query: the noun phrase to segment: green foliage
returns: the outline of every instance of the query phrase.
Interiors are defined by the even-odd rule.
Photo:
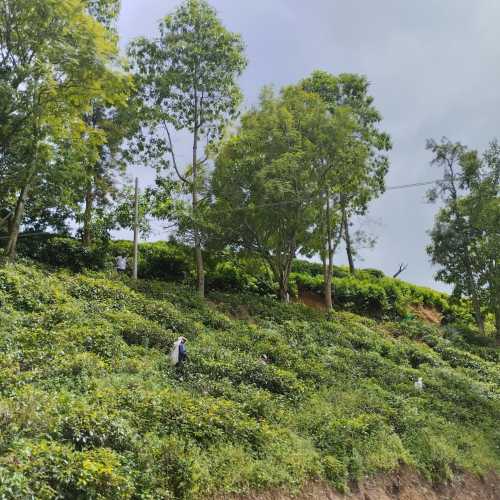
[[[14,259],[18,233],[23,222],[61,225],[79,202],[78,192],[85,178],[85,167],[94,162],[107,141],[103,130],[90,126],[87,118],[96,100],[112,105],[119,104],[124,98],[122,75],[115,71],[118,48],[116,36],[89,13],[87,3],[79,0],[40,0],[34,4],[29,0],[7,0],[0,5],[0,49],[3,55],[0,64],[0,95],[2,100],[0,115],[0,141],[2,148],[0,159],[0,203],[9,210],[7,253],[10,259]],[[100,5],[111,4],[102,0]]]
[[[185,0],[170,14],[164,17],[159,24],[159,36],[153,39],[139,38],[130,44],[128,52],[142,99],[141,123],[144,133],[138,134],[136,144],[138,153],[145,159],[144,163],[157,168],[156,215],[164,215],[177,221],[178,232],[194,243],[196,255],[196,269],[199,294],[204,295],[204,274],[202,249],[203,203],[199,200],[205,196],[208,177],[206,166],[208,151],[202,151],[201,141],[206,142],[207,148],[222,137],[227,123],[236,116],[242,97],[237,81],[247,64],[241,37],[225,28],[214,9],[204,0]],[[176,155],[180,138],[174,134],[181,131],[191,134],[193,156],[191,163],[179,166]],[[168,184],[173,174],[179,184],[178,191],[181,202],[177,204],[177,210],[173,210],[171,200],[163,197],[163,188]],[[186,209],[186,195],[190,195],[190,209]]]
[[[228,252],[209,263],[207,275],[207,286],[209,290],[215,290],[258,293],[264,295],[270,295],[274,293],[276,289],[276,285],[273,279],[272,273],[266,264],[256,259],[247,258],[240,256],[232,256]]]
[[[18,250],[19,254],[33,259],[51,266],[67,268],[77,272],[87,269],[103,269],[105,265],[107,249],[101,245],[84,246],[80,240],[67,237],[52,237],[48,237],[35,239],[34,241],[24,242],[20,245]]]
[[[459,143],[452,143],[445,138],[439,143],[429,140],[426,148],[432,151],[434,158],[430,163],[444,169],[444,177],[437,188],[430,191],[429,196],[430,201],[435,201],[439,196],[445,204],[437,214],[434,227],[431,232],[431,243],[427,250],[434,264],[439,266],[436,277],[440,280],[453,285],[455,297],[469,297],[474,309],[474,316],[481,335],[485,333],[485,313],[489,312],[494,316],[497,341],[500,345],[500,274],[498,268],[500,256],[500,238],[498,229],[500,222],[500,145],[494,140],[482,157],[475,151],[470,151]]]
[[[338,309],[348,310],[378,318],[403,318],[413,314],[410,307],[423,306],[434,309],[443,315],[443,323],[461,326],[461,331],[467,331],[467,326],[470,322],[470,312],[466,304],[454,302],[444,294],[384,276],[382,272],[372,269],[359,270],[352,276],[345,267],[333,267],[334,306]],[[44,235],[32,239],[24,239],[19,248],[19,254],[56,267],[64,267],[74,271],[114,269],[114,258],[119,255],[128,257],[131,264],[133,246],[130,241],[111,241],[103,245],[85,246],[77,239]],[[273,295],[277,287],[269,267],[262,260],[226,252],[219,255],[206,255],[206,277],[208,289],[214,291],[251,292],[263,295]],[[160,241],[139,244],[139,276],[144,279],[183,282],[189,283],[193,282],[194,272],[190,248],[174,241],[167,242]],[[299,289],[313,291],[319,295],[323,293],[323,270],[321,264],[305,261],[293,260],[290,287],[296,296]]]
[[[142,278],[147,279],[182,280],[188,278],[192,271],[192,252],[188,247],[171,242],[155,242],[153,243],[141,243],[139,247],[139,252],[138,273]],[[131,258],[133,253],[133,247],[131,242],[127,241],[119,241],[111,243],[110,252],[113,256],[124,255]]]
[[[296,87],[286,87],[277,95],[269,88],[262,90],[259,105],[244,115],[237,133],[225,141],[220,148],[212,181],[212,188],[216,198],[212,214],[215,237],[236,248],[241,248],[264,259],[270,267],[279,286],[280,297],[285,301],[288,291],[288,281],[291,264],[298,250],[304,243],[307,231],[315,219],[315,204],[317,200],[314,166],[319,163],[318,152],[321,144],[327,143],[325,127],[330,132],[337,131],[320,97]],[[341,135],[347,127],[343,121],[336,124]]]
[[[411,319],[382,323],[345,312],[323,313],[298,304],[286,304],[252,293],[212,292],[208,303],[200,299],[193,289],[176,282],[108,278],[98,271],[76,276],[65,271],[54,273],[30,266],[6,266],[0,270],[0,496],[7,498],[150,498],[199,499],[222,493],[241,493],[280,486],[295,491],[311,479],[323,479],[346,491],[350,482],[366,475],[397,468],[405,462],[436,482],[448,480],[457,468],[481,473],[499,467],[498,426],[500,373],[495,348],[477,345],[470,351],[464,337],[449,327],[445,330]],[[168,350],[180,333],[188,338],[188,360],[181,369],[170,368]],[[424,377],[424,390],[418,393],[412,385],[418,376]]]
[[[341,268],[333,268],[333,299],[334,307],[381,319],[398,318],[404,318],[411,314],[410,306],[426,306],[446,315],[449,322],[453,321],[459,312],[457,306],[453,306],[446,295],[427,288],[417,286],[387,277],[381,273],[371,269],[358,271],[353,276]],[[291,279],[301,290],[309,290],[321,295],[324,289],[324,279],[318,268],[312,267],[314,274],[299,272],[292,273]],[[300,262],[295,269],[309,269],[309,263]]]

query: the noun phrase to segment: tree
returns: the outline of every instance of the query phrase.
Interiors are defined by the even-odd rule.
[[[327,105],[330,112],[334,114],[340,109],[350,109],[351,117],[356,122],[356,130],[351,138],[352,142],[350,147],[346,148],[344,152],[344,165],[337,164],[335,168],[347,171],[349,180],[345,178],[341,196],[339,200],[341,212],[340,222],[342,226],[340,233],[345,241],[350,270],[354,273],[354,251],[352,239],[350,232],[350,220],[353,214],[362,215],[366,213],[369,201],[378,196],[384,191],[384,179],[389,165],[386,153],[391,147],[389,135],[377,129],[382,117],[373,104],[373,97],[368,94],[369,83],[365,77],[357,74],[341,74],[336,76],[323,71],[315,71],[311,76],[302,82],[303,89],[317,93]],[[330,274],[327,268],[325,275]],[[351,189],[347,186],[350,181]]]
[[[116,53],[114,58],[108,63],[117,69],[108,76],[113,79],[113,87],[117,96],[121,95],[121,99],[115,99],[111,105],[107,99],[98,97],[92,100],[91,109],[83,116],[87,126],[100,133],[104,140],[98,149],[98,155],[94,155],[94,148],[91,143],[87,154],[82,157],[86,180],[80,184],[84,189],[80,191],[84,207],[83,214],[77,213],[77,220],[81,220],[83,224],[81,231],[82,241],[85,247],[91,245],[102,220],[102,215],[118,192],[115,182],[116,175],[122,176],[125,172],[129,158],[128,149],[123,147],[126,143],[126,139],[130,139],[136,130],[137,122],[134,113],[137,107],[135,96],[130,95],[132,90],[130,78],[125,72],[122,62]],[[120,0],[87,0],[89,14],[105,26],[116,39],[116,22],[119,14],[120,6]],[[97,209],[100,213],[101,217],[95,215]]]
[[[69,174],[72,170],[77,177],[82,173],[77,166],[83,154],[82,143],[88,151],[96,152],[103,141],[102,133],[88,128],[82,117],[89,109],[93,99],[98,98],[113,102],[116,98],[108,62],[117,54],[116,40],[107,29],[88,13],[87,4],[79,0],[41,0],[34,3],[30,0],[5,0],[0,3],[0,152],[0,194],[2,203],[11,209],[8,227],[7,257],[14,259],[18,236],[27,204],[36,205],[37,196],[43,190],[48,194],[47,187],[56,170]],[[59,187],[64,191],[66,187],[62,182]]]
[[[314,221],[308,233],[308,240],[305,245],[306,254],[319,254],[323,262],[324,274],[324,293],[325,305],[329,310],[332,306],[332,290],[333,258],[343,234],[343,201],[348,192],[352,192],[359,187],[360,179],[360,167],[364,163],[359,157],[367,154],[366,148],[362,147],[353,140],[353,135],[356,131],[356,125],[353,121],[349,108],[337,108],[334,114],[329,113],[329,126],[324,129],[324,134],[320,142],[326,146],[316,149],[319,155],[314,165],[314,187],[316,214]]]
[[[118,105],[113,106],[107,105],[99,99],[94,100],[91,105],[91,110],[84,118],[88,127],[101,134],[104,141],[99,147],[97,157],[94,153],[94,146],[90,143],[89,154],[83,155],[82,159],[85,178],[79,190],[81,199],[83,198],[84,209],[82,214],[78,214],[77,219],[82,221],[83,225],[81,230],[82,242],[85,247],[91,245],[95,236],[94,226],[96,209],[101,211],[111,204],[113,199],[118,195],[119,191],[116,185],[116,176],[124,176],[130,157],[127,148],[126,139],[131,139],[136,129],[136,122],[133,113],[135,109],[131,100],[126,100],[128,83],[125,76],[121,79],[117,79],[115,90],[122,93],[123,101]]]
[[[236,82],[246,65],[241,38],[228,30],[222,25],[215,12],[204,0],[187,0],[172,14],[161,20],[159,37],[153,40],[139,39],[131,44],[129,52],[144,98],[144,135],[139,137],[138,149],[145,151],[147,162],[156,165],[160,172],[173,168],[175,174],[191,198],[191,229],[195,253],[198,290],[200,295],[204,296],[204,270],[202,252],[202,233],[199,220],[200,202],[200,192],[205,181],[203,173],[207,158],[200,159],[200,143],[203,139],[207,145],[220,138],[228,120],[235,116],[242,97]],[[187,132],[191,135],[192,157],[190,164],[184,167],[179,164],[174,130]]]
[[[313,222],[316,211],[316,189],[314,165],[318,158],[318,151],[324,146],[319,142],[326,137],[324,130],[329,124],[329,117],[325,105],[319,97],[296,87],[287,87],[277,96],[269,89],[263,89],[258,106],[244,115],[237,133],[225,141],[219,150],[212,181],[212,187],[215,199],[212,215],[219,230],[216,236],[236,249],[246,251],[258,255],[268,263],[279,286],[279,297],[284,301],[288,300],[290,270],[294,257],[306,240],[306,235]]]
[[[302,81],[301,85],[306,91],[315,93],[322,99],[332,117],[336,117],[338,122],[332,130],[330,141],[334,148],[329,150],[320,163],[317,190],[321,193],[318,214],[309,247],[309,253],[319,253],[324,267],[324,295],[327,308],[332,308],[332,288],[333,256],[342,237],[345,239],[351,272],[354,272],[354,252],[349,227],[349,221],[352,214],[364,214],[370,200],[379,195],[384,190],[384,178],[388,168],[388,160],[384,153],[391,148],[389,136],[378,130],[377,125],[381,119],[380,114],[373,105],[373,98],[368,95],[368,83],[365,77],[351,74],[332,75],[321,71],[316,71],[308,78]],[[339,139],[339,129],[344,131],[344,135]]]
[[[500,149],[497,142],[493,141],[482,157],[475,151],[471,151],[459,143],[453,143],[444,137],[439,143],[433,140],[428,140],[427,147],[434,155],[431,164],[444,169],[444,176],[436,188],[429,192],[429,200],[433,202],[440,198],[444,205],[438,212],[431,234],[431,243],[427,249],[434,264],[439,266],[436,278],[454,286],[453,294],[457,297],[465,297],[471,300],[475,320],[481,334],[485,333],[484,315],[488,310],[495,315],[497,338],[500,342],[499,315],[500,310],[499,277],[498,265],[500,256],[500,207],[499,198],[500,176]]]
[[[113,29],[116,21],[119,15],[121,4],[121,0],[85,0],[88,12],[100,23],[107,27],[109,29]]]

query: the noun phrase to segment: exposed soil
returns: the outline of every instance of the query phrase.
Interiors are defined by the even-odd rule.
[[[299,296],[296,302],[305,304],[307,306],[322,311],[326,311],[326,307],[325,302],[323,296],[311,291],[302,288],[299,292]]]
[[[396,473],[383,475],[368,479],[356,487],[348,494],[340,494],[325,483],[310,483],[299,493],[295,495],[279,490],[275,490],[246,495],[228,495],[220,496],[213,500],[369,500],[500,500],[500,477],[493,472],[482,479],[467,473],[457,477],[447,485],[434,486],[414,472],[405,469]]]
[[[326,311],[326,305],[323,296],[310,290],[303,289],[299,289],[299,296],[296,300],[296,302],[305,304],[307,306],[322,311]],[[443,315],[438,311],[436,309],[420,305],[418,306],[411,306],[409,307],[412,313],[422,320],[435,325],[440,325],[443,317]]]
[[[442,320],[443,316],[440,312],[432,308],[427,307],[419,305],[420,306],[410,306],[410,310],[419,318],[423,320],[432,324],[440,325]]]

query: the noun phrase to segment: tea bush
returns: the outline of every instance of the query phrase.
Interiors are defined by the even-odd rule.
[[[344,309],[364,311],[377,320],[343,310],[326,313],[297,304],[282,304],[267,294],[259,296],[243,286],[244,291],[212,291],[205,302],[186,284],[156,280],[139,280],[95,270],[77,274],[28,265],[6,266],[0,272],[0,498],[205,499],[216,495],[283,487],[295,492],[309,480],[323,479],[345,492],[353,480],[407,464],[435,482],[446,481],[460,469],[482,474],[500,466],[498,415],[500,411],[500,374],[497,349],[487,344],[470,345],[457,328],[432,326],[401,313],[408,300],[431,300],[435,307],[441,295],[424,294],[419,298],[389,279],[366,270],[364,275],[337,277],[337,289],[345,299]],[[188,361],[180,368],[169,367],[168,351],[180,333],[188,338]],[[319,286],[322,276],[308,269],[308,286]],[[424,391],[414,389],[414,380],[423,377]]]
[[[465,304],[453,303],[446,295],[424,287],[415,286],[400,280],[387,277],[381,271],[374,269],[361,269],[350,275],[348,268],[333,266],[333,286],[334,304],[338,308],[377,318],[403,318],[413,314],[411,307],[424,306],[435,310],[443,315],[443,323],[460,323],[464,325],[472,323],[471,313]],[[129,257],[129,268],[132,262],[133,247],[130,241],[106,241],[90,247],[84,247],[79,240],[65,236],[47,234],[36,237],[35,244],[21,244],[19,251],[22,255],[57,268],[67,268],[73,271],[114,269],[116,256],[121,255]],[[219,254],[214,253],[205,255],[206,281],[208,289],[234,293],[249,292],[272,296],[276,293],[277,286],[267,264],[258,259],[242,255],[224,252]],[[142,279],[182,282],[193,285],[195,278],[192,251],[189,247],[175,241],[160,241],[139,244],[138,272]],[[291,293],[296,296],[299,290],[308,290],[323,295],[323,266],[318,263],[297,259],[293,262],[290,280]]]

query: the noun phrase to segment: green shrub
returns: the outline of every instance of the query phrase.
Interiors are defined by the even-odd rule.
[[[106,246],[102,244],[98,244],[87,247],[79,240],[68,237],[49,236],[29,243],[22,244],[19,250],[20,254],[51,266],[67,268],[75,272],[80,272],[85,269],[92,269],[99,270],[105,267],[107,252]]]
[[[250,269],[246,269],[245,261],[241,258],[239,263],[233,259],[228,259],[215,263],[212,268],[208,270],[206,281],[206,286],[211,290],[215,290],[239,292],[250,292],[262,294],[273,294],[276,288],[269,270],[263,265],[257,266],[253,265]]]
[[[131,498],[133,489],[131,480],[123,466],[119,457],[111,450],[103,448],[84,452],[75,452],[67,446],[44,440],[37,442],[18,442],[10,454],[5,457],[3,465],[0,469],[0,478],[6,478],[0,482],[0,495],[4,498],[38,498],[42,499],[59,498],[79,498],[126,499]]]
[[[139,267],[138,271],[141,278],[146,279],[181,280],[189,277],[193,267],[192,263],[193,259],[191,251],[186,247],[174,243],[166,242],[156,242],[154,243],[144,243],[140,245],[140,250]]]
[[[249,292],[210,292],[208,301],[202,301],[186,283],[130,279],[94,270],[81,276],[24,265],[10,265],[0,271],[0,498],[199,499],[278,488],[296,492],[310,480],[326,480],[342,491],[358,479],[408,464],[435,482],[446,481],[459,469],[483,474],[500,466],[498,415],[500,411],[500,374],[496,349],[480,341],[471,345],[458,327],[430,325],[411,317],[399,318],[408,300],[427,300],[425,291],[417,297],[410,285],[400,285],[390,278],[362,276],[334,278],[343,285],[344,308],[369,311],[377,319],[337,310],[327,314],[299,304],[283,304],[271,297]],[[188,360],[180,367],[170,367],[167,354],[179,333],[188,336]],[[310,287],[321,285],[322,276],[300,272],[295,278]],[[420,376],[425,386],[420,392],[413,385]],[[380,312],[392,322],[379,322]]]
[[[366,269],[361,270],[362,273],[367,274],[372,277],[378,279],[384,278],[386,276],[385,275],[382,271],[375,269],[370,268],[366,268]]]

